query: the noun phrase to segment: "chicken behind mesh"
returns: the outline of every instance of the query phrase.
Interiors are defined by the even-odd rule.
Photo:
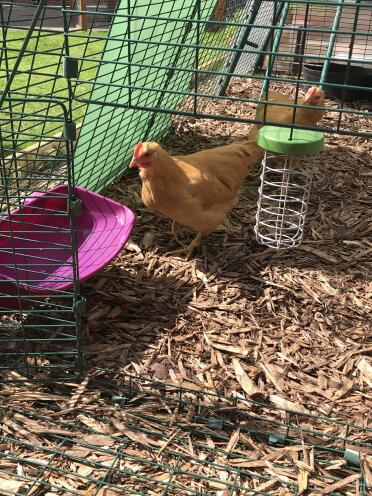
[[[318,87],[311,87],[307,92],[304,97],[298,100],[298,105],[305,105],[309,108],[297,108],[295,116],[295,124],[303,126],[315,127],[327,112],[316,107],[325,107],[325,96],[323,90]],[[257,114],[258,119],[267,121],[272,125],[274,123],[291,124],[293,120],[294,107],[288,107],[261,103],[258,107]],[[269,91],[268,101],[275,103],[283,103],[293,105],[293,103],[286,95],[273,91]],[[263,124],[255,124],[252,128],[248,137],[250,140],[257,139],[257,135],[260,128],[263,127]],[[265,112],[265,105],[266,107],[266,115]]]

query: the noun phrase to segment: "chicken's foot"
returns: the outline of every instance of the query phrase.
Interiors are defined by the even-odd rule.
[[[185,249],[189,246],[180,241],[178,237],[178,233],[179,227],[183,227],[175,221],[172,221],[172,234],[177,243]]]
[[[167,251],[167,255],[174,255],[186,253],[186,260],[190,260],[192,254],[195,248],[196,248],[201,245],[201,241],[204,235],[203,233],[199,232],[193,241],[188,245],[182,248],[168,252]]]

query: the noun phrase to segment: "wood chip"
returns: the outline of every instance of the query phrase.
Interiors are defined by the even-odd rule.
[[[7,492],[6,494],[10,493],[11,494],[19,493],[21,490],[25,490],[27,487],[27,485],[25,481],[8,480],[1,477],[0,480],[0,490],[2,490]]]
[[[288,410],[306,413],[310,413],[306,408],[301,405],[298,404],[285,399],[280,396],[276,395],[270,395],[270,401],[281,408],[287,409]]]
[[[320,258],[330,262],[333,263],[337,263],[337,259],[334,257],[321,250],[315,248],[311,246],[304,244],[302,244],[299,249],[315,255]]]
[[[126,426],[120,422],[113,420],[113,424],[117,429],[120,433],[126,436],[133,441],[142,444],[162,447],[162,443],[154,440],[152,439],[148,436],[143,433],[139,432],[136,432]]]
[[[326,486],[326,487],[319,491],[319,494],[323,494],[324,495],[329,494],[347,486],[352,483],[360,479],[360,474],[357,473],[343,479],[332,484]]]
[[[243,349],[239,347],[230,345],[228,344],[223,344],[219,342],[214,342],[205,332],[204,335],[206,341],[208,345],[220,351],[223,351],[227,353],[236,354],[242,356],[247,356],[248,354],[248,350]]]
[[[372,389],[372,365],[364,358],[362,358],[357,364],[357,367],[360,371],[363,379]]]
[[[267,379],[271,382],[279,392],[283,393],[283,382],[279,373],[277,369],[274,365],[270,364],[265,364],[259,363],[260,367],[261,367],[265,374]]]
[[[361,454],[361,464],[362,472],[364,476],[367,488],[372,489],[372,456],[369,456],[365,454]]]
[[[74,408],[76,405],[79,399],[84,392],[90,379],[90,376],[86,376],[81,383],[71,398],[71,399],[67,404],[67,408]]]
[[[107,447],[111,446],[114,442],[114,441],[111,437],[95,434],[91,434],[86,436],[85,437],[84,435],[83,440],[85,443],[97,446],[103,447],[107,446]]]
[[[235,375],[237,380],[249,398],[260,392],[254,383],[249,377],[242,367],[241,363],[240,363],[239,359],[234,357],[232,360],[233,368],[234,366]]]
[[[240,434],[240,429],[236,429],[231,436],[231,437],[226,447],[226,452],[229,453],[234,450],[238,442]]]

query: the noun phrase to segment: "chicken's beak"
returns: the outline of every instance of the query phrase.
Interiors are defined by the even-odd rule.
[[[136,146],[134,150],[133,156],[131,161],[129,165],[130,168],[138,167],[138,165],[136,161],[137,158],[138,160],[138,155],[143,145],[142,141],[141,143],[140,141]]]
[[[133,168],[138,167],[137,159],[136,154],[137,153],[134,153],[131,160],[130,165],[129,163],[129,168]]]

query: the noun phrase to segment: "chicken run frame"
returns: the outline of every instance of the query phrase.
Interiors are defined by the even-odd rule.
[[[330,127],[324,118],[317,129],[329,134],[372,137],[371,126],[358,126],[358,117],[370,118],[372,105],[357,105],[372,100],[372,2],[366,0],[222,0],[118,0],[114,12],[101,8],[102,0],[88,4],[77,0],[21,2],[0,0],[1,49],[0,68],[1,235],[0,240],[0,366],[1,381],[73,381],[83,374],[82,322],[85,308],[79,280],[76,185],[98,193],[126,172],[136,142],[162,139],[172,128],[175,118],[187,121],[198,119],[270,124],[268,119],[259,120],[253,112],[259,102],[266,102],[269,89],[285,88],[296,106],[301,92],[310,85],[321,85],[327,94],[327,112],[337,116]],[[229,458],[229,452],[236,447],[218,448],[245,421],[245,435],[254,433],[273,446],[303,446],[302,470],[305,480],[313,462],[323,467],[322,477],[333,487],[328,494],[339,494],[340,472],[328,477],[329,453],[351,467],[350,480],[356,480],[358,494],[368,494],[364,454],[372,448],[368,441],[372,429],[346,423],[343,437],[333,435],[333,421],[256,403],[223,397],[212,398],[202,393],[97,369],[83,379],[89,397],[95,389],[127,423],[127,427],[108,426],[97,413],[86,421],[72,409],[67,419],[58,424],[59,408],[40,399],[40,411],[14,412],[20,425],[34,425],[39,438],[17,436],[6,428],[0,442],[0,454],[9,464],[0,465],[0,493],[17,495],[72,494],[99,495],[110,494],[268,494],[280,484],[301,495],[301,486],[287,474],[276,475],[273,461],[271,476],[257,476],[258,461],[241,452]],[[219,453],[225,461],[225,479],[218,480],[208,475],[212,462],[195,456],[182,457],[162,432],[166,424],[176,436],[209,436],[208,450]],[[59,276],[55,267],[61,264],[68,269],[64,289],[51,293],[46,290]],[[27,210],[34,194],[48,198],[47,213]],[[161,401],[162,420],[140,413],[143,402],[153,405]],[[42,441],[41,424],[49,425],[58,449],[49,449]],[[13,464],[23,463],[22,450],[32,449],[36,454],[14,475]],[[24,242],[37,231],[46,237],[43,246]],[[252,83],[252,92],[230,91],[249,77]],[[63,20],[63,32],[48,27],[53,19]],[[68,462],[84,468],[80,474],[62,467]],[[97,462],[83,461],[88,449],[97,454]],[[94,440],[76,444],[77,432]],[[260,479],[256,487],[246,483],[253,473]],[[143,451],[127,450],[131,442],[139,442]],[[151,461],[145,457],[146,450],[160,451]],[[105,434],[108,446],[94,442]],[[1,446],[8,441],[14,448],[10,452]],[[61,485],[59,481],[66,473],[69,484]],[[62,225],[52,220],[64,217],[68,222]],[[293,128],[303,127],[292,123],[278,125]],[[52,482],[45,482],[46,473],[53,475]],[[202,464],[197,476],[192,466]],[[9,273],[14,274],[14,284],[9,282]],[[84,28],[76,28],[76,17]],[[39,291],[23,292],[25,287]],[[63,191],[53,188],[65,184]],[[108,457],[100,462],[103,451]],[[89,476],[96,469],[99,476]]]

